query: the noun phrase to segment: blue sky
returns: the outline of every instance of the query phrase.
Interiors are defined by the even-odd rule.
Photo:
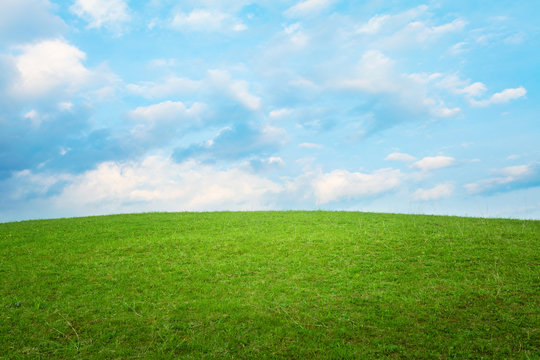
[[[290,209],[320,209],[439,214],[493,217],[540,218],[540,22],[540,3],[527,1],[355,1],[321,0],[224,1],[120,0],[1,0],[0,5],[0,221],[148,211],[194,211]]]

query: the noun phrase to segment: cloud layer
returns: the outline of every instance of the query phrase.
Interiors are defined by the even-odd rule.
[[[520,0],[513,3],[512,17],[499,1],[481,9],[457,3],[424,4],[298,0],[288,2],[233,0],[172,1],[74,0],[66,3],[47,0],[5,0],[0,6],[0,221],[30,218],[138,211],[179,210],[334,209],[481,215],[487,207],[504,216],[540,217],[538,130],[538,48],[534,42],[539,36],[534,16],[538,6]]]

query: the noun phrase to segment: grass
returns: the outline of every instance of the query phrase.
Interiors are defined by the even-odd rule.
[[[540,282],[540,221],[338,212],[230,212],[221,213],[160,213],[32,221],[0,224],[0,358],[71,358],[290,359],[355,359],[366,358],[409,359],[539,359],[540,349],[539,319]]]

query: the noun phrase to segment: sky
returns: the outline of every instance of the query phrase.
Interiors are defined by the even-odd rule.
[[[159,211],[285,210],[336,210],[540,219],[540,2],[525,0],[344,1],[336,0],[175,0],[0,0],[0,221]]]

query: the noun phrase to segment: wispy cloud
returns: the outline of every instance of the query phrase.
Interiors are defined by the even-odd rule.
[[[493,177],[481,180],[477,182],[466,184],[465,189],[472,194],[480,194],[484,193],[491,194],[503,192],[507,192],[518,189],[540,186],[540,163],[532,163],[534,164],[520,165],[507,167],[500,169],[495,172],[498,176]]]
[[[300,17],[314,14],[319,12],[329,7],[333,2],[333,0],[305,0],[299,2],[286,10],[284,13],[285,16],[290,17]]]
[[[186,13],[179,11],[175,13],[169,25],[173,29],[183,31],[221,32],[235,32],[247,30],[247,26],[230,14],[222,12],[218,10],[198,9],[194,9],[190,12]]]
[[[414,161],[417,159],[413,156],[405,153],[401,153],[397,152],[396,153],[392,153],[388,155],[385,159],[387,161],[391,161],[410,162]]]
[[[324,204],[345,199],[352,199],[365,196],[372,196],[380,194],[396,188],[402,182],[402,175],[399,170],[391,169],[380,169],[371,173],[351,172],[344,170],[335,170],[328,173],[323,173],[316,177],[314,181],[314,186],[316,198],[319,204]]]

